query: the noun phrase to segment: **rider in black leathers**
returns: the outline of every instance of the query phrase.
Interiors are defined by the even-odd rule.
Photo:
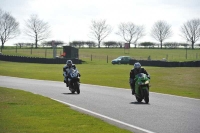
[[[150,76],[144,68],[141,68],[141,64],[138,62],[137,61],[134,65],[134,67],[130,72],[130,74],[129,81],[132,92],[132,95],[136,94],[135,93],[135,82],[134,78],[135,80],[135,75],[140,74],[138,73],[143,73],[147,75],[149,79],[150,77]]]
[[[65,83],[66,83],[68,88],[69,84],[67,78],[68,80],[68,70],[72,67],[74,69],[76,69],[75,63],[74,65],[73,62],[71,60],[67,60],[66,64],[63,68],[64,84]],[[80,74],[79,75],[80,77]]]

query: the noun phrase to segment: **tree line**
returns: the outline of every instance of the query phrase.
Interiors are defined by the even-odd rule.
[[[93,41],[72,41],[74,42],[70,42],[70,46],[81,48],[86,46],[90,48],[96,47],[99,45]],[[109,41],[104,41],[106,42],[102,42],[102,45],[106,48],[124,48],[124,44],[125,45],[123,42]],[[183,43],[171,42],[167,42],[163,44],[163,47],[168,48],[179,48],[180,46],[184,47],[188,47],[190,45],[187,43]],[[138,47],[151,48],[156,48],[160,46],[161,45],[157,43],[147,42],[142,42],[138,44],[137,43]],[[197,45],[200,46],[200,44]],[[136,46],[135,47],[136,49]]]
[[[45,22],[39,18],[37,14],[32,14],[29,19],[25,21],[25,25],[24,34],[30,38],[34,39],[34,43],[18,43],[14,45],[19,46],[31,46],[37,48],[40,41],[42,46],[52,46],[52,41],[43,41],[48,38],[49,38],[51,34],[50,29],[48,22]],[[108,36],[112,33],[113,29],[110,25],[106,23],[106,20],[91,20],[90,32],[89,37],[96,40],[98,42],[90,41],[75,41],[68,43],[72,46],[81,47],[86,44],[89,48],[96,47],[100,48],[102,44],[107,47],[124,47],[124,43],[112,41],[104,42],[102,41]],[[138,45],[148,47],[153,47],[157,45],[162,49],[163,45],[169,47],[186,46],[189,44],[169,43],[164,43],[165,40],[169,38],[173,35],[170,24],[163,20],[158,20],[160,21],[155,22],[150,32],[151,37],[158,41],[158,44],[153,44],[148,42],[141,43]],[[11,14],[0,9],[0,30],[1,48],[4,48],[5,43],[10,40],[20,35],[19,24],[16,20]],[[132,22],[128,22],[124,23],[120,23],[116,35],[119,35],[126,44],[130,47],[130,44],[135,44],[135,48],[138,43],[138,40],[145,36],[145,29],[143,25],[136,25]],[[181,27],[181,35],[191,46],[193,50],[195,43],[199,40],[200,36],[200,19],[192,19],[184,23]],[[61,45],[65,44],[63,41],[57,40],[54,41],[54,45]]]

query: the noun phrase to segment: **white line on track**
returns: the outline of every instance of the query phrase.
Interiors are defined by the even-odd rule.
[[[142,131],[148,133],[155,133],[153,132],[142,128],[126,123],[119,120],[114,119],[104,115],[91,111],[77,106],[63,101],[55,99],[52,98],[52,100],[58,101],[59,102],[70,106],[84,111],[100,117],[113,121],[117,123],[122,124],[129,127]]]

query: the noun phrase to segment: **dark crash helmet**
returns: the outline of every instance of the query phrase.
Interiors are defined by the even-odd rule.
[[[71,67],[73,63],[71,60],[67,60],[67,62],[66,63],[68,67]]]
[[[137,61],[134,65],[134,69],[138,71],[141,69],[141,64],[138,62]]]

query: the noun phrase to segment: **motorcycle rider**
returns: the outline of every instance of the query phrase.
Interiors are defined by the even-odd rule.
[[[137,61],[134,65],[134,67],[132,70],[131,68],[129,81],[132,92],[132,95],[136,94],[135,93],[135,81],[134,78],[135,80],[135,75],[140,74],[138,73],[143,73],[147,75],[150,80],[150,76],[144,68],[142,68],[140,63],[138,62]]]
[[[65,83],[66,83],[68,88],[69,85],[68,80],[67,80],[69,76],[68,77],[68,72],[70,68],[76,69],[75,63],[74,65],[73,62],[71,60],[67,60],[66,63],[66,64],[63,68],[64,84]],[[80,72],[79,75],[80,77]]]

